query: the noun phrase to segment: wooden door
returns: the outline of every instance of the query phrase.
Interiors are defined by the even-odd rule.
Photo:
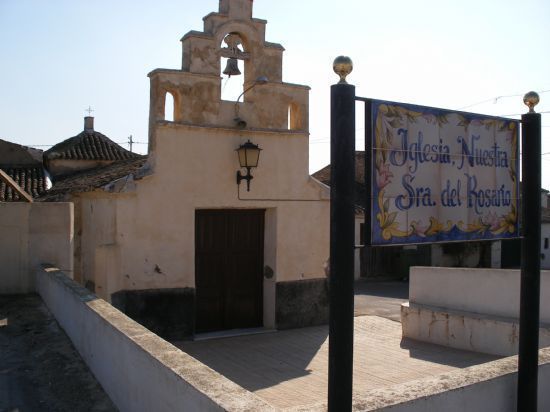
[[[264,210],[196,210],[195,229],[196,244],[195,259],[196,304],[197,315],[196,332],[205,332],[229,329],[259,327],[263,322],[263,250],[264,228]]]

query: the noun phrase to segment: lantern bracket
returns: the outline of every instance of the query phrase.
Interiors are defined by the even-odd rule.
[[[253,178],[253,177],[250,172],[251,168],[252,167],[246,167],[247,173],[246,171],[246,175],[243,175],[240,170],[236,172],[238,173],[236,174],[237,178],[237,184],[240,185],[240,183],[242,180],[246,180],[247,184],[247,191],[250,191],[250,182]]]

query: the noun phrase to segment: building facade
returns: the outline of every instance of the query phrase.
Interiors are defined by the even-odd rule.
[[[289,328],[325,323],[328,318],[327,282],[324,270],[329,253],[329,189],[308,174],[309,139],[308,120],[309,87],[282,81],[283,46],[265,41],[266,21],[252,17],[252,0],[221,0],[219,11],[205,16],[203,32],[191,31],[183,37],[183,61],[181,70],[157,69],[151,72],[149,156],[146,162],[132,161],[125,174],[112,174],[108,183],[103,178],[116,164],[86,174],[96,185],[68,189],[75,204],[75,228],[78,259],[75,263],[75,278],[92,286],[97,294],[163,337],[177,339],[203,332],[247,328]],[[228,57],[241,61],[244,65],[242,102],[221,100],[221,60]],[[236,173],[247,174],[240,166],[236,150],[248,141],[261,149],[258,165],[249,172],[253,175],[248,192],[245,180],[237,184]],[[165,114],[167,94],[173,99],[173,113]]]

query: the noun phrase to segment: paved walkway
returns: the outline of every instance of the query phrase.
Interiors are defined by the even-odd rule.
[[[253,392],[273,405],[279,408],[309,405],[325,400],[327,395],[328,349],[328,326],[320,326],[271,333],[193,342],[180,342],[177,346],[241,386]],[[366,390],[388,386],[486,362],[497,358],[492,356],[452,349],[414,341],[401,340],[401,323],[375,316],[360,316],[355,318],[354,379],[354,392],[360,393]]]
[[[400,322],[400,307],[402,303],[408,301],[409,286],[408,282],[381,282],[367,281],[363,279],[355,281],[355,315],[372,315],[379,316],[399,322]]]

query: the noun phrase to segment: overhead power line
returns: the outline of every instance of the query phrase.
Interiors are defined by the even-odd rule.
[[[503,95],[497,96],[487,99],[458,108],[457,110],[462,110],[476,106],[482,104],[490,102],[494,102],[492,103],[495,104],[501,99],[515,97],[521,97],[525,94],[509,94],[507,95]],[[550,92],[550,89],[546,89],[548,90],[544,90],[537,92],[540,95],[545,93]]]
[[[509,114],[499,115],[499,117],[505,117],[520,116],[526,113],[517,113],[515,114]],[[535,113],[544,114],[550,113],[550,110],[546,110],[548,111],[538,111]],[[544,126],[542,127],[546,127],[548,126]]]

